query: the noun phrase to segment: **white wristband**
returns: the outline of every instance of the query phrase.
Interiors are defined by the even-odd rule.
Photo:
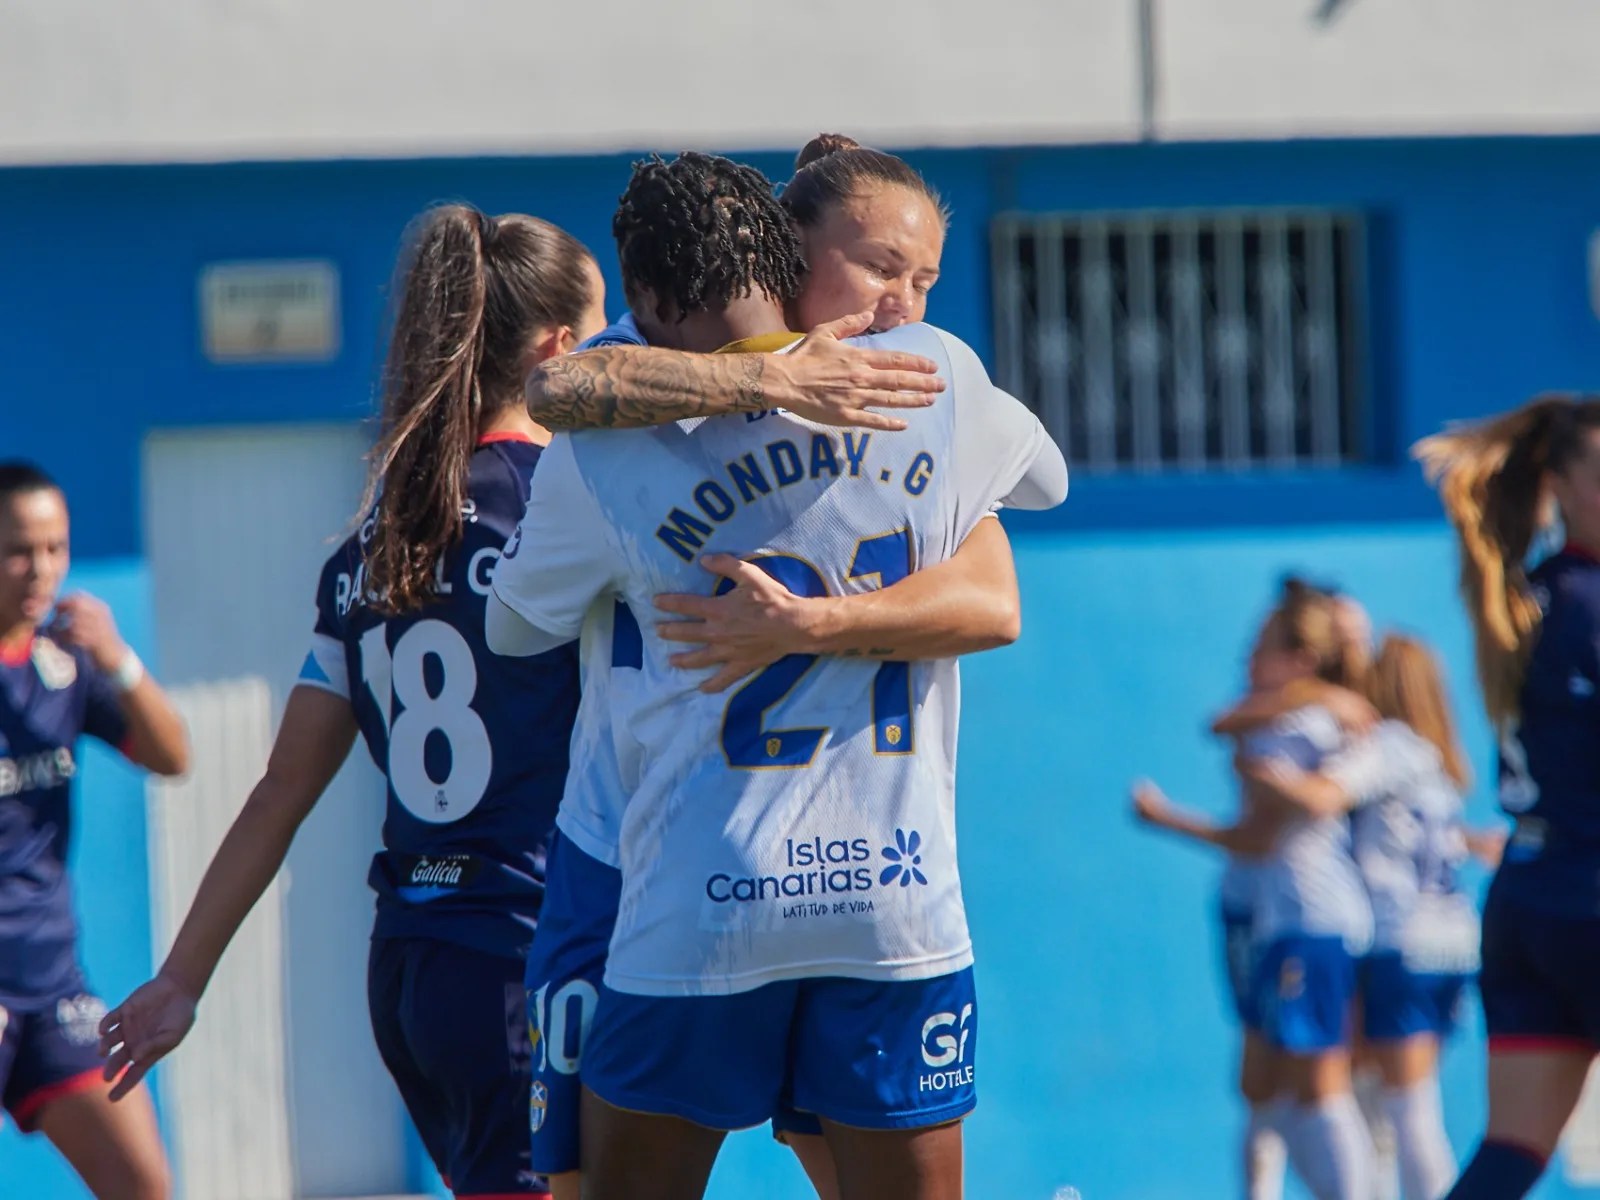
[[[118,667],[109,677],[116,690],[120,693],[130,692],[142,681],[145,675],[144,665],[135,652],[129,649]]]

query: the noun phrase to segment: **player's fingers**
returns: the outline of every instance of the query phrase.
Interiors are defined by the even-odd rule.
[[[925,408],[937,403],[938,388],[926,387],[902,386],[897,380],[911,380],[922,379],[937,383],[943,382],[934,377],[893,375],[871,381],[873,390],[860,400],[860,404],[878,407]]]
[[[869,329],[874,319],[874,312],[870,311],[853,314],[820,325],[809,331],[808,340],[837,340],[858,335]]]
[[[891,350],[861,349],[861,356],[872,369],[879,371],[909,371],[922,380],[931,375],[938,384],[935,390],[944,390],[944,379],[938,379],[939,365],[931,358],[924,358],[919,354],[907,354],[906,350]]]
[[[672,622],[662,622],[662,624],[686,624],[701,621],[716,614],[717,610],[717,602],[715,598],[695,594],[663,593],[655,596],[655,605],[662,612],[690,619],[686,621]]]
[[[678,642],[692,643],[702,646],[712,644],[716,639],[704,621],[687,620],[657,622],[657,632],[663,639]]]
[[[118,1075],[129,1066],[132,1060],[125,1046],[119,1046],[107,1055],[102,1072],[103,1079],[107,1082],[115,1080]]]
[[[724,660],[724,656],[714,648],[702,647],[696,650],[682,651],[668,657],[670,665],[687,670],[705,669],[720,665]]]
[[[700,692],[714,694],[724,691],[750,674],[753,668],[737,664],[729,664],[712,677],[700,685]]]
[[[700,565],[708,571],[736,582],[748,582],[752,577],[761,575],[760,569],[730,553],[716,552],[701,556]]]
[[[937,374],[937,365],[930,360],[915,355],[874,351],[868,352],[867,365],[871,367],[876,375],[888,378],[874,380],[877,386],[924,392],[939,392],[945,390],[945,380]]]
[[[136,1088],[148,1072],[152,1064],[147,1061],[132,1063],[113,1086],[108,1097],[114,1102],[118,1101],[127,1095]]]
[[[908,424],[905,420],[862,408],[840,411],[835,419],[829,422],[838,426],[876,430],[897,431],[906,429]]]

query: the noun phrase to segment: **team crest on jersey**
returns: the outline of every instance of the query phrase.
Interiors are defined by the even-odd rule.
[[[1285,960],[1280,969],[1279,980],[1279,998],[1286,1001],[1296,999],[1303,994],[1305,985],[1305,973],[1303,963],[1297,958],[1290,958]]]
[[[529,1120],[531,1133],[536,1134],[540,1131],[545,1121],[547,1114],[549,1099],[548,1089],[544,1083],[536,1079],[532,1084],[530,1095],[530,1109]]]
[[[74,658],[48,638],[39,637],[35,641],[32,652],[32,661],[41,680],[50,690],[61,690],[71,686],[77,680],[77,664]]]
[[[85,993],[77,996],[59,1000],[56,1009],[57,1023],[66,1039],[75,1046],[84,1047],[97,1044],[99,1035],[99,1025],[106,1012],[106,1007],[103,1001],[95,995]]]

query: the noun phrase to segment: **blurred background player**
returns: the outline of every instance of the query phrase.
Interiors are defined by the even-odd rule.
[[[616,830],[638,766],[624,772],[612,741],[610,699],[638,674],[637,630],[625,605],[600,603],[584,624],[585,692],[558,826],[570,832],[552,846],[544,908],[529,961],[530,1019],[541,1034],[534,1050],[533,1161],[559,1199],[575,1182],[578,1159],[578,1091],[586,1020],[592,1016],[620,892]],[[1019,629],[1019,599],[1007,539],[997,520],[985,520],[969,535],[954,557],[877,591],[835,598],[796,596],[771,576],[729,555],[709,555],[706,567],[736,584],[720,595],[659,596],[660,610],[694,619],[659,623],[662,637],[697,642],[701,648],[673,656],[673,666],[719,669],[705,687],[718,691],[789,654],[862,654],[892,637],[908,659],[950,657],[1013,642]],[[832,252],[802,232],[803,245],[819,250],[792,309],[828,323],[823,330],[858,329],[868,321],[847,322],[843,314],[860,313],[885,329],[923,318],[942,239],[942,205],[928,184],[900,159],[863,151],[871,175],[846,176],[835,182],[815,219],[833,224],[830,212],[865,204],[843,252]],[[739,391],[720,398],[700,356],[652,350],[652,381],[606,372],[592,376],[583,402],[557,411],[540,389],[541,376],[573,382],[574,376],[540,367],[530,385],[530,414],[570,425],[663,423],[686,414],[682,404],[737,406]],[[778,1138],[794,1148],[823,1200],[838,1194],[834,1168],[814,1115],[786,1110],[773,1120]],[[907,228],[940,231],[937,241],[914,256],[922,267],[897,273],[859,269],[860,243],[895,242]],[[871,413],[813,407],[814,420],[866,424]],[[798,156],[802,168],[834,146],[854,142],[823,134]],[[629,316],[594,341],[633,345],[637,329]],[[613,626],[623,629],[624,653],[609,655]],[[788,358],[832,336],[815,330]],[[617,362],[617,355],[588,354],[584,360]],[[681,380],[681,400],[663,385]],[[809,301],[816,291],[838,310]],[[890,363],[908,356],[880,351]]]
[[[1258,1020],[1269,1054],[1247,1036],[1242,1089],[1252,1110],[1246,1143],[1247,1186],[1275,1191],[1270,1161],[1258,1161],[1263,1127],[1281,1132],[1292,1164],[1319,1200],[1370,1200],[1374,1149],[1352,1090],[1350,1007],[1355,995],[1355,961],[1371,944],[1371,910],[1351,857],[1348,826],[1342,817],[1307,817],[1264,802],[1261,793],[1248,787],[1238,823],[1225,827],[1174,808],[1154,785],[1140,784],[1133,791],[1137,816],[1156,826],[1260,862],[1253,872],[1255,892],[1247,1015]],[[1336,598],[1297,579],[1286,580],[1278,606],[1263,625],[1248,664],[1252,698],[1216,724],[1219,732],[1243,734],[1238,763],[1285,763],[1303,770],[1314,769],[1346,743],[1347,733],[1327,699],[1329,685],[1347,690],[1357,685],[1368,651],[1346,638],[1352,626]],[[1272,723],[1249,732],[1263,716]],[[1260,1100],[1267,1093],[1287,1101]]]
[[[523,507],[546,434],[522,411],[521,383],[534,362],[569,350],[603,325],[603,282],[588,250],[554,225],[518,213],[493,218],[464,204],[433,208],[413,225],[401,263],[368,512],[359,530],[329,558],[317,587],[313,645],[289,699],[268,766],[212,861],[161,972],[105,1017],[102,1045],[120,1095],[184,1037],[223,951],[282,864],[295,833],[360,736],[388,781],[384,842],[368,873],[377,901],[369,963],[369,1007],[377,1046],[437,1168],[457,1196],[538,1195],[546,1190],[528,1166],[526,1123],[530,1048],[521,1012],[522,964],[540,908],[546,848],[563,782],[578,691],[576,647],[561,647],[535,659],[502,660],[483,645],[483,608],[495,562]]]
[[[814,1056],[791,1056],[791,1037],[808,1044],[798,1023],[814,1026],[816,1035],[839,1036],[832,1027],[846,1005],[856,1011],[852,1021],[881,1023],[900,997],[916,1009],[957,1005],[948,1022],[953,1064],[959,1023],[963,1061],[970,1063],[972,1001],[959,1002],[971,979],[967,970],[927,978],[932,964],[947,972],[969,953],[960,949],[928,960],[913,950],[873,963],[858,957],[864,945],[875,940],[882,917],[841,921],[846,906],[811,905],[832,920],[798,934],[777,927],[783,919],[774,911],[754,915],[731,891],[718,926],[732,920],[725,937],[709,934],[721,950],[699,945],[708,935],[692,933],[694,922],[678,920],[656,900],[640,900],[650,890],[646,876],[665,865],[694,875],[707,859],[721,859],[719,835],[696,847],[688,812],[672,818],[673,795],[694,793],[699,803],[717,795],[719,777],[723,798],[704,817],[720,829],[737,829],[752,821],[802,819],[813,800],[824,809],[838,787],[819,766],[838,762],[824,745],[828,730],[770,728],[766,714],[815,665],[813,658],[795,657],[775,666],[787,679],[776,694],[758,701],[774,683],[763,672],[733,696],[728,704],[706,703],[691,676],[681,682],[664,666],[665,645],[647,633],[644,658],[646,676],[658,697],[637,707],[632,718],[646,744],[646,775],[639,794],[630,802],[623,835],[623,901],[591,1044],[585,1049],[585,1194],[600,1196],[699,1196],[725,1130],[769,1119],[787,1093],[795,1107],[819,1113],[838,1167],[842,1196],[944,1196],[960,1192],[959,1127],[949,1123],[970,1107],[970,1075],[937,1097],[919,1096],[913,1080],[893,1077],[917,1054],[913,1044],[903,1053],[860,1060],[861,1079],[847,1088],[851,1072],[833,1062],[823,1079]],[[795,520],[830,544],[845,534],[817,524],[819,494],[837,502],[841,489],[869,505],[880,495],[890,510],[906,502],[872,486],[898,476],[902,457],[926,442],[926,434],[909,446],[895,438],[877,463],[862,464],[870,435],[846,443],[843,453],[826,433],[810,433],[783,414],[766,413],[761,420],[673,427],[612,442],[623,435],[583,435],[553,444],[567,455],[559,475],[542,474],[521,529],[518,557],[506,559],[495,593],[517,609],[504,612],[504,637],[497,636],[498,618],[490,620],[493,643],[527,653],[577,620],[594,597],[618,587],[637,608],[665,583],[693,583],[696,555],[673,550],[667,526],[657,533],[672,556],[633,541],[649,535],[631,528],[637,521],[590,520],[574,527],[573,475],[586,459],[604,478],[608,454],[622,455],[635,479],[645,462],[652,462],[648,495],[641,497],[635,484],[623,514],[655,523],[657,504],[665,508],[694,487],[694,476],[729,457],[748,463],[765,454],[784,487],[810,482],[762,503],[772,490],[763,468],[751,482],[747,508],[712,518],[728,524],[720,537],[760,545]],[[675,327],[665,340],[705,350],[743,335],[748,346],[762,333],[773,346],[791,342],[779,304],[792,298],[798,285],[798,254],[792,233],[760,174],[718,159],[688,153],[671,164],[642,163],[619,211],[623,259],[630,302],[641,329],[650,337],[656,324]],[[871,737],[880,749],[872,761],[895,776],[920,765],[912,753],[928,754],[929,733],[919,748],[909,726],[911,674],[903,663],[883,665],[829,663],[821,671],[837,683],[867,683],[860,704],[885,710],[850,739],[851,744]],[[954,881],[943,820],[900,821],[898,813],[884,812],[879,820],[905,826],[883,856],[899,864],[893,874],[928,887],[921,865],[932,847],[940,859],[939,875],[946,898]],[[904,575],[912,560],[905,531],[859,539],[852,577],[868,576],[885,585]],[[802,576],[786,568],[801,561],[780,554],[767,559],[780,575],[816,595],[829,590],[814,568],[801,564]],[[678,903],[700,904],[693,895],[703,889],[715,905],[719,878],[738,891],[735,879],[715,873],[686,893],[670,888]],[[1015,461],[995,468],[1023,473],[1043,448],[1039,438],[1021,437]],[[879,907],[920,906],[924,894],[903,889],[875,894]],[[745,854],[762,856],[784,840],[773,831],[772,836],[736,837]],[[810,447],[799,475],[791,477],[782,450],[795,450],[786,432]],[[927,1025],[911,1021],[909,1010],[880,1034],[898,1040],[915,1025],[928,1038]],[[752,943],[736,929],[752,919],[771,933]],[[705,1070],[707,1038],[721,1042],[716,1073]],[[517,568],[532,544],[544,569],[525,573]],[[947,341],[907,343],[939,356],[953,354]],[[789,968],[763,960],[788,949],[804,961]],[[711,211],[717,216],[702,229],[682,228],[684,220]],[[918,718],[938,726],[935,705],[918,704]],[[684,768],[711,772],[701,784],[683,782]],[[726,955],[751,955],[748,964],[716,965]],[[588,1101],[596,1091],[631,1111]],[[738,249],[748,241],[768,250],[748,257]],[[1005,410],[994,404],[981,420],[1003,420]],[[554,574],[548,564],[559,556],[569,561],[566,571]],[[842,875],[865,880],[869,869],[859,864]],[[620,552],[634,567],[623,572],[609,556]],[[713,714],[725,725],[721,737],[705,723]],[[868,899],[852,910],[857,918],[875,910]],[[598,486],[602,503],[617,491],[604,481]],[[699,964],[680,979],[685,954]],[[740,774],[759,765],[780,768],[755,775]],[[669,976],[644,963],[651,959],[669,966]],[[709,477],[699,488],[708,499],[716,483]],[[911,497],[928,489],[919,479],[909,486]],[[923,1046],[923,1057],[943,1050],[943,1043]],[[744,815],[723,812],[742,798]],[[1022,433],[1039,432],[1032,418],[1025,418]],[[988,510],[987,502],[969,514],[974,523]],[[847,818],[857,824],[871,815],[854,811]],[[867,846],[866,836],[835,842]],[[629,549],[613,551],[607,543],[612,537]],[[890,513],[864,514],[870,524]],[[883,799],[887,807],[895,802],[892,787]],[[934,830],[925,841],[916,826]],[[720,740],[729,758],[720,750],[706,751]],[[658,201],[655,194],[665,191],[671,203]],[[827,812],[811,814],[825,826]],[[740,460],[741,443],[753,451]],[[776,901],[770,890],[759,899]],[[881,886],[892,884],[885,870]],[[880,648],[882,658],[897,652]],[[690,1058],[701,1065],[688,1071]]]
[[[168,1171],[149,1095],[141,1086],[126,1105],[112,1106],[93,1035],[104,1009],[78,965],[77,926],[67,865],[72,825],[71,789],[79,737],[89,734],[159,775],[178,775],[187,770],[189,751],[184,724],[167,697],[119,635],[108,606],[85,592],[57,598],[69,566],[69,518],[64,494],[48,475],[29,462],[0,462],[0,1100],[23,1130],[44,1132],[99,1200],[160,1200],[168,1195]]]
[[[1461,808],[1471,778],[1457,737],[1439,665],[1425,643],[1394,634],[1384,639],[1365,687],[1383,721],[1372,734],[1310,774],[1256,761],[1245,765],[1249,781],[1319,818],[1351,813],[1354,856],[1374,911],[1373,950],[1360,966],[1361,1024],[1366,1050],[1382,1082],[1380,1109],[1395,1137],[1401,1193],[1408,1200],[1437,1200],[1449,1187],[1458,1168],[1445,1130],[1438,1078],[1440,1044],[1452,1032],[1463,989],[1478,967],[1477,911],[1459,883],[1459,870],[1470,852]]]
[[[1508,414],[1425,438],[1415,449],[1459,536],[1462,589],[1476,636],[1479,676],[1489,717],[1500,737],[1500,804],[1516,821],[1484,905],[1480,989],[1488,1036],[1489,1117],[1486,1138],[1449,1195],[1454,1200],[1514,1200],[1533,1189],[1576,1106],[1600,1037],[1600,660],[1600,399],[1557,395],[1540,398]],[[1566,546],[1528,573],[1525,564],[1553,500],[1566,534]]]

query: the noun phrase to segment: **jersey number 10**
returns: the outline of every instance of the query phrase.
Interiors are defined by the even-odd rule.
[[[722,727],[721,741],[729,766],[741,769],[791,769],[809,766],[828,731],[828,727],[772,728],[765,725],[769,710],[781,702],[816,664],[817,656],[791,653],[753,677],[730,697]],[[887,661],[880,666],[873,680],[871,710],[875,753],[887,755],[912,754],[914,747],[909,663]],[[858,541],[847,579],[876,578],[883,589],[903,579],[910,570],[910,531],[903,529]],[[750,561],[799,596],[815,598],[830,594],[825,580],[813,565],[793,555],[776,554],[753,557]],[[720,595],[734,588],[733,581],[724,579],[715,590]]]

